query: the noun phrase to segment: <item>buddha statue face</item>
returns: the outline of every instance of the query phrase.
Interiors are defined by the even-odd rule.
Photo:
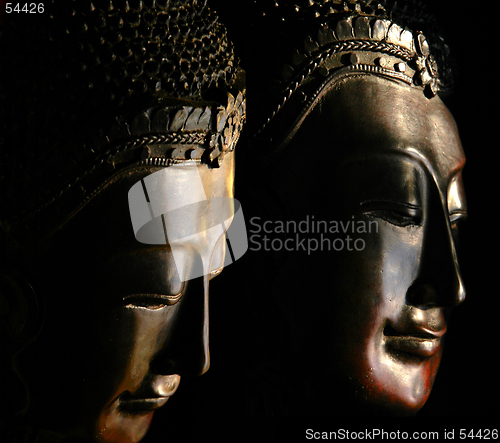
[[[447,310],[461,302],[465,295],[457,260],[457,223],[467,215],[461,173],[465,160],[454,119],[439,97],[428,98],[419,90],[400,81],[359,73],[337,82],[310,114],[287,148],[288,154],[268,178],[293,219],[343,223],[348,226],[343,233],[322,232],[329,240],[310,254],[289,252],[287,265],[276,281],[279,301],[294,325],[294,341],[302,352],[304,368],[309,375],[310,410],[317,414],[360,414],[407,415],[416,413],[428,398],[440,363],[447,326]],[[333,249],[332,235],[341,239]],[[301,176],[301,181],[288,178]]]
[[[208,282],[226,266],[225,233],[234,218],[233,195],[234,150],[245,118],[245,82],[224,27],[206,1],[182,0],[171,2],[109,2],[46,3],[36,21],[23,14],[3,18],[0,51],[1,64],[14,69],[0,69],[0,127],[0,349],[5,356],[0,363],[0,372],[9,388],[2,400],[0,434],[9,431],[17,442],[24,433],[32,440],[58,440],[136,443],[146,434],[155,410],[165,404],[178,388],[181,375],[202,375],[209,367],[208,334]]]
[[[233,155],[228,154],[219,168],[209,169],[206,165],[172,166],[165,168],[137,168],[122,172],[114,178],[86,205],[59,229],[39,244],[23,252],[24,272],[37,287],[37,293],[43,297],[45,315],[43,328],[38,338],[17,357],[17,372],[26,384],[31,399],[25,416],[32,426],[64,436],[87,441],[112,442],[137,442],[146,434],[154,412],[165,404],[178,388],[181,376],[203,374],[209,367],[208,332],[208,280],[219,272],[223,265],[224,233],[217,238],[200,231],[197,242],[152,245],[139,242],[135,236],[131,221],[129,191],[135,183],[161,170],[164,181],[156,189],[167,203],[198,200],[214,201],[221,198],[226,214],[232,215]],[[213,215],[203,208],[191,216],[197,220],[207,220]],[[199,175],[202,188],[183,178]],[[189,274],[199,264],[205,268],[202,276]],[[179,227],[167,224],[167,234]],[[184,228],[188,221],[180,220]],[[205,267],[211,262],[212,269]]]

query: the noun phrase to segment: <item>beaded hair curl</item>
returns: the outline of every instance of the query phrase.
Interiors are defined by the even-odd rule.
[[[204,0],[144,0],[70,1],[53,0],[46,2],[44,14],[5,14],[0,29],[0,231],[17,241],[39,237],[89,197],[96,188],[121,168],[140,163],[166,166],[180,160],[198,161],[216,168],[226,152],[234,149],[244,118],[244,76],[223,25]]]

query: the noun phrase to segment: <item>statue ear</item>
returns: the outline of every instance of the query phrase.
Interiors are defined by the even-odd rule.
[[[39,299],[33,287],[30,283],[19,271],[11,269],[3,269],[0,273],[0,323],[3,337],[0,335],[0,340],[10,342],[12,342],[7,344],[11,346],[14,353],[16,353],[36,338],[40,332],[43,320],[43,315]]]

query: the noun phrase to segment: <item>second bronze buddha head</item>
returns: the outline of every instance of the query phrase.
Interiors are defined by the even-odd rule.
[[[3,434],[50,441],[68,438],[72,441],[137,442],[147,433],[153,414],[177,389],[181,375],[202,375],[209,367],[208,332],[208,280],[220,272],[224,263],[224,236],[233,216],[234,149],[245,117],[244,80],[225,30],[205,1],[168,2],[48,2],[43,17],[6,16],[2,24],[1,96],[2,100],[1,191],[2,261],[1,297],[2,307],[2,373],[11,391],[2,397],[3,417],[11,417],[2,426]],[[137,220],[163,221],[163,243],[139,236]],[[154,214],[154,201],[162,201],[168,213]],[[171,214],[184,205],[191,209],[183,216]],[[208,234],[214,223],[220,223],[217,237]],[[132,196],[138,184],[143,191],[142,200]]]
[[[416,413],[428,398],[440,362],[449,308],[463,301],[465,293],[456,254],[458,225],[467,215],[461,173],[465,160],[455,122],[441,98],[452,85],[452,67],[446,46],[426,11],[409,2],[334,1],[256,2],[249,6],[254,18],[253,28],[262,31],[246,44],[246,63],[249,89],[263,93],[249,105],[248,117],[251,136],[245,141],[249,155],[246,166],[263,184],[259,189],[271,190],[284,219],[274,230],[289,239],[274,244],[284,246],[285,263],[269,289],[291,324],[291,342],[298,354],[299,369],[308,397],[305,413],[332,415],[339,414],[410,415]],[[258,238],[273,233],[272,222],[255,229],[254,245],[263,250]]]

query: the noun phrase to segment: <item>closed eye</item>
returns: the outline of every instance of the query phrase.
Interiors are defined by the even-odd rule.
[[[156,310],[161,309],[167,306],[172,306],[179,302],[183,294],[183,291],[178,294],[174,295],[152,294],[135,294],[129,295],[123,298],[127,308],[135,308],[151,310]]]
[[[363,213],[367,215],[381,219],[389,223],[399,227],[416,226],[422,226],[422,209],[419,207],[411,204],[389,201],[368,201],[362,203]]]

